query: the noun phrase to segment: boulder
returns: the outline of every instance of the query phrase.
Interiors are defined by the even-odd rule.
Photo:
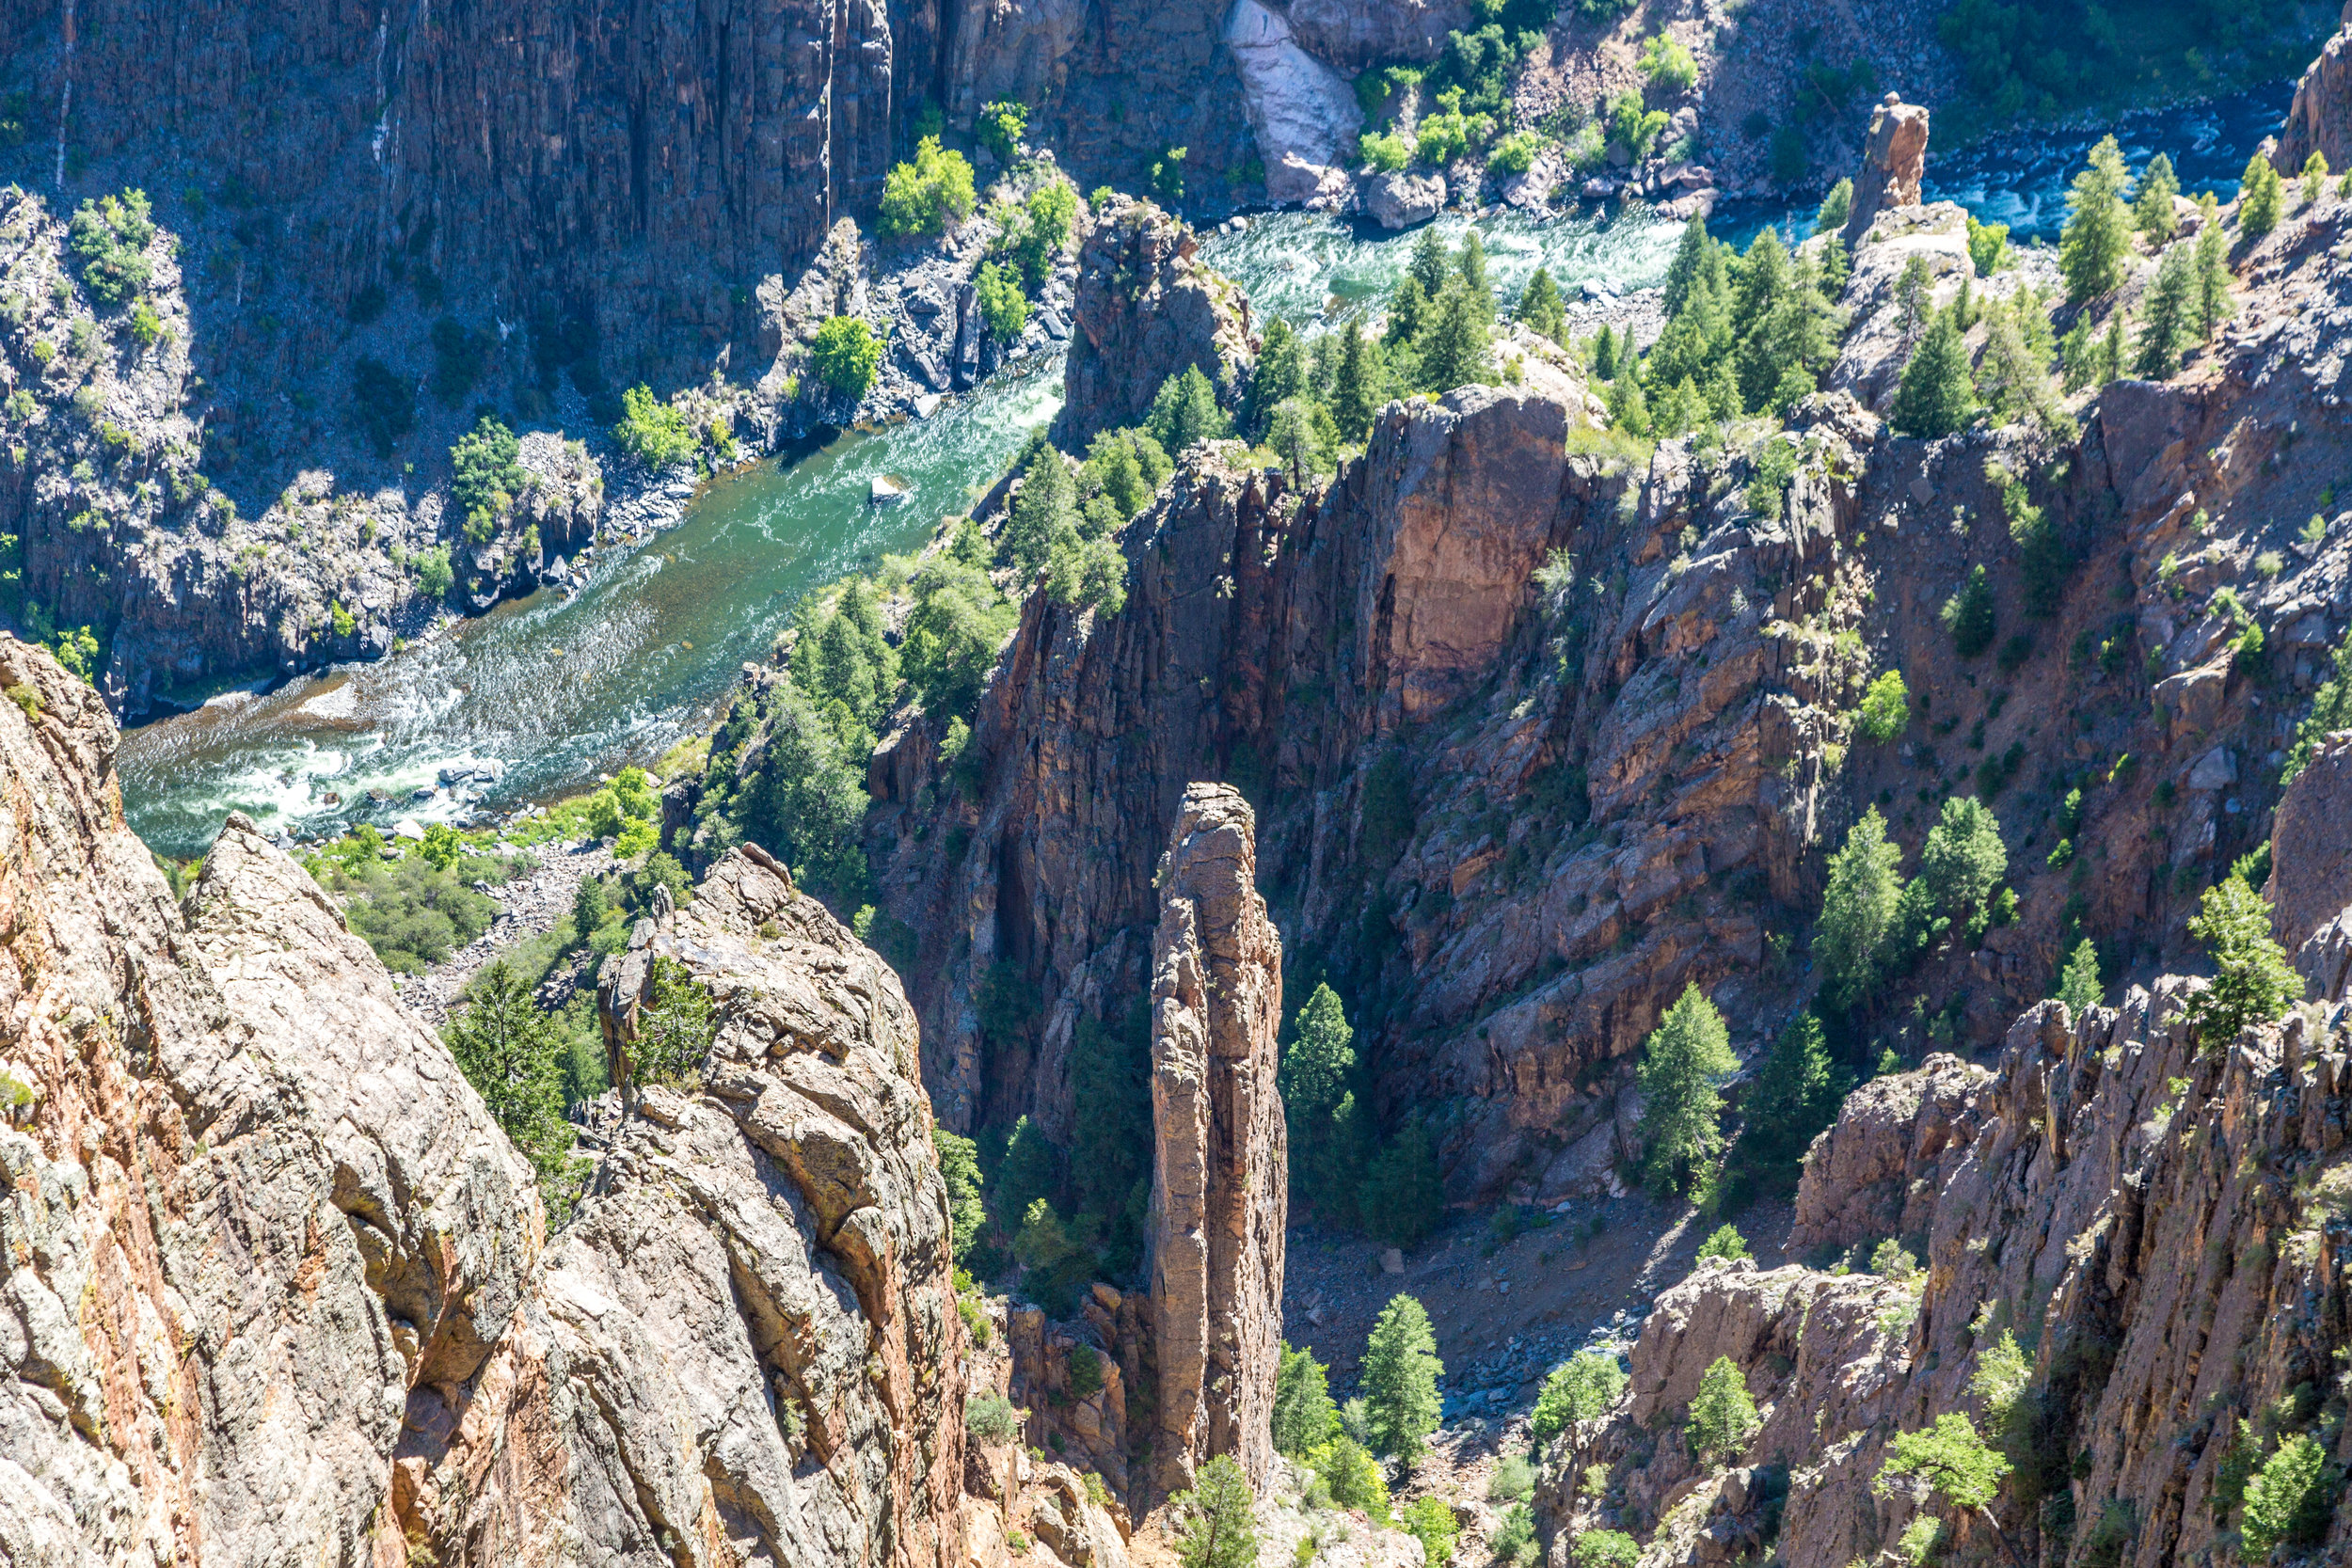
[[[1153,1329],[1159,1377],[1154,1481],[1167,1492],[1189,1485],[1199,1464],[1230,1453],[1261,1488],[1273,1470],[1270,1423],[1279,1347],[1287,1195],[1286,1131],[1276,1080],[1281,1004],[1281,943],[1255,885],[1255,814],[1238,791],[1223,784],[1189,785],[1164,865],[1159,921],[1152,945],[1152,1096],[1154,1166],[1148,1231]]]
[[[1362,198],[1365,208],[1385,230],[1397,230],[1433,219],[1445,205],[1448,189],[1443,176],[1434,172],[1416,174],[1409,171],[1377,172],[1363,182]]]

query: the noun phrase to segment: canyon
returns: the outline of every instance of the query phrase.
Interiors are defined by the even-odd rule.
[[[1765,421],[1650,439],[1585,349],[1497,320],[1485,380],[1390,398],[1359,447],[1316,472],[1234,438],[1168,452],[1172,471],[1106,534],[1124,578],[1117,599],[1072,600],[1053,570],[965,569],[1012,596],[963,712],[893,692],[851,829],[873,903],[829,909],[819,882],[700,809],[723,784],[786,766],[795,649],[746,667],[740,746],[667,779],[656,824],[676,884],[657,879],[596,970],[595,1020],[611,1087],[573,1108],[573,1185],[548,1180],[494,1110],[508,1087],[411,1013],[345,910],[249,817],[231,813],[180,895],[124,821],[118,715],[260,663],[282,670],[390,654],[445,611],[405,562],[444,549],[451,592],[481,612],[611,540],[647,486],[602,436],[565,438],[619,380],[668,376],[707,440],[736,420],[748,448],[859,411],[786,391],[802,342],[838,313],[909,329],[866,413],[1069,343],[1054,441],[1072,454],[1148,417],[1171,376],[1241,406],[1277,339],[1179,212],[1115,190],[1042,270],[1040,321],[983,353],[972,327],[984,230],[879,243],[857,223],[924,106],[959,132],[1005,95],[1057,149],[1003,187],[1193,169],[1197,217],[1280,180],[1292,199],[1368,201],[1340,153],[1338,83],[1387,58],[1428,59],[1469,10],[1298,2],[1281,9],[789,2],[743,12],[183,13],[131,6],[97,20],[0,0],[13,72],[78,85],[24,122],[103,170],[136,167],[160,139],[233,145],[249,198],[143,241],[152,315],[82,309],[65,206],[16,186],[0,198],[7,388],[27,445],[0,472],[28,591],[62,624],[109,628],[107,662],[84,673],[0,631],[0,1544],[10,1561],[1126,1567],[1175,1556],[1188,1490],[1235,1469],[1271,1554],[1336,1564],[1427,1560],[1372,1513],[1324,1508],[1298,1455],[1276,1451],[1292,1247],[1338,1227],[1335,1196],[1294,1180],[1283,1054],[1301,1003],[1326,986],[1346,1004],[1370,1130],[1425,1138],[1454,1241],[1508,1225],[1634,1213],[1640,1307],[1587,1338],[1629,1346],[1623,1395],[1534,1459],[1534,1553],[1590,1568],[1583,1544],[1623,1530],[1641,1565],[2037,1560],[2075,1568],[2261,1557],[2249,1474],[2298,1444],[2326,1462],[2280,1551],[2343,1555],[2352,737],[2308,731],[2341,707],[2352,634],[2352,185],[2298,176],[2345,121],[2341,38],[2312,67],[2270,151],[2295,193],[2265,233],[2245,202],[2179,213],[2182,242],[2227,225],[2233,314],[2171,373],[2090,382],[1940,437],[1899,434],[1891,419],[1920,323],[1947,309],[1963,356],[1995,372],[2012,303],[2042,310],[2062,282],[2047,249],[1979,265],[1970,214],[1923,198],[1931,108],[1896,93],[1836,141],[1857,177],[1835,344],[1821,383]],[[1643,1174],[1639,1066],[1668,1008],[1694,990],[1721,1010],[1735,1118],[1785,1029],[1820,1004],[1830,857],[1875,812],[1903,865],[1956,798],[1993,809],[2011,899],[1938,929],[1885,992],[1847,1010],[1835,1066],[1853,1084],[1786,1192],[1746,1213],[1788,1224],[1751,1257],[1660,1279],[1682,1231],[1735,1198],[1628,1195]],[[220,411],[395,332],[416,337],[432,293],[513,303],[492,373],[546,400],[480,521],[357,445],[281,475],[309,413],[288,398],[253,460],[267,489],[220,481]],[[969,1275],[964,1161],[1067,1160],[1104,1124],[1135,1130],[1139,1258],[1118,1276],[1025,1294],[1033,1261]],[[2258,882],[2302,991],[2224,1038],[2191,918],[2211,885]],[[366,320],[212,317],[238,212],[273,214],[257,295],[407,293]],[[2005,1465],[1979,1505],[1888,1467],[1907,1438],[1966,1413]],[[1040,471],[1025,466],[943,531],[929,559],[1003,539]],[[1530,1411],[1476,1417],[1420,1470],[1393,1467],[1400,1500],[1440,1497],[1464,1434],[1526,1445]],[[1692,1411],[1726,1376],[1753,1422],[1704,1454]],[[2135,252],[2106,308],[2146,324],[2158,267]],[[1501,1540],[1498,1512],[1465,1504],[1457,1562]],[[2099,1001],[2052,999],[2089,938]],[[1890,730],[1861,720],[1874,676],[1905,689]],[[1126,1103],[1106,1102],[1101,1054],[1132,1046]],[[455,404],[427,414],[436,439],[469,427]],[[261,99],[261,77],[300,73],[305,91]]]

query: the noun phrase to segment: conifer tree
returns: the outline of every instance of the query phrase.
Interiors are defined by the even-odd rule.
[[[1930,321],[1931,314],[1931,275],[1924,258],[1915,254],[1907,260],[1897,284],[1896,297],[1901,316],[1902,332],[1907,344],[1915,342],[1921,328]]]
[[[1351,1091],[1358,1060],[1352,1047],[1353,1032],[1339,996],[1326,984],[1320,983],[1295,1018],[1293,1039],[1281,1057],[1279,1083],[1288,1125],[1294,1194],[1323,1208],[1325,1195],[1342,1189],[1354,1179],[1360,1164],[1360,1150],[1353,1147]],[[1335,1122],[1344,1102],[1350,1113],[1350,1127],[1344,1130]]]
[[[1360,443],[1365,439],[1379,398],[1376,350],[1366,340],[1359,323],[1351,319],[1343,337],[1338,365],[1334,374],[1331,400],[1332,416],[1340,436],[1348,443]]]
[[[1617,344],[1610,325],[1604,322],[1593,340],[1592,348],[1592,368],[1594,375],[1603,381],[1614,380],[1619,372]]]
[[[1723,1152],[1721,1126],[1722,1085],[1738,1068],[1723,1017],[1693,982],[1669,1009],[1645,1043],[1638,1076],[1644,1102],[1640,1134],[1645,1147],[1645,1176],[1653,1190],[1662,1193],[1681,1191]]]
[[[1516,310],[1516,318],[1557,343],[1560,340],[1565,319],[1565,307],[1558,290],[1547,269],[1539,266],[1523,292]]]
[[[1361,1365],[1360,1383],[1373,1448],[1383,1454],[1403,1459],[1408,1466],[1418,1463],[1425,1437],[1438,1427],[1440,1407],[1437,1386],[1443,1373],[1427,1313],[1416,1299],[1400,1293],[1386,1306],[1369,1337]]]
[[[2133,222],[2142,239],[2153,248],[2160,249],[2170,242],[2174,228],[2173,198],[2179,194],[2179,184],[2172,164],[2166,154],[2159,152],[2153,156],[2140,177],[2133,201]]]
[[[1807,1010],[1780,1032],[1742,1105],[1742,1148],[1769,1162],[1781,1163],[1801,1158],[1816,1134],[1835,1119],[1838,1102],[1822,1025],[1818,1016]]]
[[[2075,176],[2067,198],[2071,214],[2062,230],[2059,248],[2060,270],[2067,281],[2069,302],[2080,304],[2108,293],[2122,283],[2130,231],[2129,218],[2121,195],[2126,177],[2120,148],[2111,135],[2093,147],[2085,168]]]
[[[1408,274],[1400,283],[1389,305],[1384,342],[1390,349],[1410,346],[1418,335],[1428,309],[1429,298],[1417,277]]]
[[[2057,992],[2057,999],[2064,1003],[2073,1018],[2080,1020],[2089,1007],[2097,1005],[2104,995],[2098,955],[2093,942],[2086,937],[2077,944],[2064,966]]]
[[[1453,271],[1453,261],[1441,236],[1434,225],[1424,227],[1416,238],[1408,263],[1408,274],[1420,286],[1424,297],[1435,298]]]
[[[1694,214],[1686,225],[1663,282],[1661,308],[1667,318],[1679,314],[1718,245],[1708,232],[1704,218]]]
[[[2325,185],[2329,170],[2328,162],[2323,151],[2314,147],[2298,176],[2299,192],[2307,202],[2316,202],[2325,193]]]
[[[2185,351],[2197,341],[2201,311],[2201,292],[2192,245],[2173,245],[2165,251],[2146,304],[2133,371],[2137,376],[2152,380],[2167,380],[2179,371]]]
[[[1902,884],[1898,872],[1900,849],[1889,840],[1883,816],[1873,805],[1850,832],[1843,847],[1830,857],[1823,906],[1814,941],[1814,951],[1825,973],[1827,995],[1835,1006],[1853,1007],[1864,1000],[1880,979],[1892,949]]]
[[[1491,299],[1484,245],[1478,230],[1473,227],[1466,232],[1464,241],[1456,258],[1456,265],[1460,275],[1476,295]]]
[[[2276,229],[2281,216],[2283,205],[2282,182],[2266,155],[2258,150],[2249,159],[2242,179],[2238,214],[2240,232],[2249,243],[2257,242]]]
[[[1891,410],[1891,421],[1899,434],[1931,437],[1951,435],[1965,426],[1975,405],[1975,392],[1966,348],[1953,313],[1940,311],[1905,367]]]
[[[1485,381],[1492,372],[1488,362],[1490,294],[1483,299],[1458,276],[1447,281],[1417,342],[1421,357],[1421,384],[1434,393]]]
[[[1268,322],[1250,379],[1243,425],[1252,437],[1263,436],[1274,408],[1284,401],[1297,396],[1306,385],[1307,364],[1305,346],[1286,321],[1278,316]]]
[[[2217,200],[2209,191],[2200,201],[2203,222],[2197,238],[2195,252],[2198,287],[2198,315],[2201,340],[2209,341],[2234,310],[2227,254],[2227,239],[2219,221]]]
[[[2093,362],[2096,384],[2103,387],[2111,383],[2122,375],[2128,351],[2125,312],[2119,309],[2110,318],[2106,332],[2101,340]]]

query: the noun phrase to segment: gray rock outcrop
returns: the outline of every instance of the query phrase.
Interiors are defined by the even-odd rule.
[[[24,1564],[363,1562],[1002,1568],[1019,1526],[1069,1563],[1119,1568],[1120,1527],[1064,1465],[965,1462],[966,1337],[950,1281],[949,1219],[916,1062],[915,1020],[889,969],[753,847],[723,859],[686,906],[647,922],[602,977],[607,1026],[624,1069],[630,1042],[681,992],[707,998],[707,1042],[675,1081],[602,1101],[582,1142],[599,1159],[576,1214],[550,1243],[534,1179],[439,1039],[404,1010],[382,966],[304,870],[232,816],[183,905],[123,821],[112,769],[117,732],[97,693],[40,652],[0,635],[0,811],[13,849],[0,868],[0,1557]]]
[[[1073,326],[1065,374],[1066,402],[1052,429],[1055,441],[1067,450],[1081,450],[1097,432],[1139,423],[1165,381],[1196,366],[1224,393],[1231,390],[1252,355],[1248,303],[1242,292],[1198,260],[1198,240],[1185,223],[1147,201],[1125,201],[1096,217],[1082,248],[1073,307]]]
[[[1188,1485],[1199,1464],[1230,1453],[1261,1487],[1274,1464],[1270,1424],[1279,1345],[1287,1196],[1286,1131],[1276,1080],[1281,1008],[1281,944],[1255,886],[1254,814],[1238,791],[1226,784],[1189,786],[1163,869],[1160,917],[1152,946],[1152,1103],[1154,1167],[1147,1241],[1158,1384],[1155,1480],[1163,1491]]]
[[[230,817],[184,906],[175,903],[146,848],[124,828],[113,768],[117,733],[97,694],[42,653],[0,635],[0,767],[10,850],[0,878],[0,1161],[8,1174],[0,1227],[0,1554],[18,1563],[362,1561],[388,1510],[393,1460],[422,1410],[475,1379],[521,1301],[543,1240],[532,1179],[437,1039],[403,1011],[385,972],[311,880],[240,817]]]

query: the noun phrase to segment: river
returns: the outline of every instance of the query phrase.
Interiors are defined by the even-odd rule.
[[[1061,402],[1058,358],[1013,368],[925,420],[838,436],[717,480],[694,499],[679,526],[597,562],[577,594],[538,593],[373,664],[339,666],[261,693],[240,692],[125,733],[119,767],[129,823],[156,850],[180,857],[201,853],[231,808],[278,832],[329,834],[355,821],[452,816],[464,808],[451,798],[411,799],[452,762],[497,759],[506,771],[484,803],[494,810],[569,793],[631,762],[647,763],[707,722],[746,660],[763,658],[803,594],[889,553],[918,547],[941,518],[967,509]],[[1356,301],[1385,293],[1402,273],[1413,238],[1308,214],[1279,214],[1204,240],[1205,259],[1244,286],[1261,318],[1279,314],[1309,331]],[[1624,291],[1656,284],[1672,254],[1677,229],[1637,209],[1604,218],[1588,213],[1538,225],[1512,214],[1478,221],[1495,283],[1509,298],[1540,263],[1571,293],[1587,281]],[[2094,134],[2039,136],[1931,162],[1928,196],[1958,200],[2026,239],[2054,240],[2065,186]],[[2290,88],[2281,86],[2122,121],[2117,131],[2134,166],[2162,149],[2181,166],[2184,189],[2231,195],[2250,149],[2279,124]],[[1810,210],[1747,204],[1721,214],[1716,230],[1741,243],[1766,221],[1803,233]],[[905,504],[869,506],[870,481],[886,473],[911,484]],[[1438,221],[1451,243],[1471,224],[1451,214]]]

